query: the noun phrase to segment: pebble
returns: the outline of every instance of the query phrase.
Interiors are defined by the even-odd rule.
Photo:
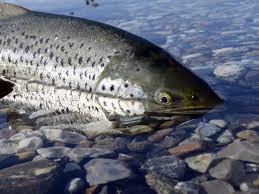
[[[32,161],[30,160],[34,160],[32,159],[37,155],[36,151],[23,151],[25,152],[20,152],[15,154],[16,157],[17,155],[18,159],[18,163],[22,163]]]
[[[165,137],[165,136],[169,135],[173,130],[174,132],[174,128],[166,128],[168,129],[164,129],[156,131],[156,132],[148,137],[148,140],[151,142],[158,142],[164,139]]]
[[[122,161],[111,159],[97,158],[99,159],[93,159],[84,165],[84,167],[86,171],[86,180],[89,184],[91,186],[95,185],[104,184],[114,181],[123,179],[128,178],[132,175],[132,173],[130,169],[128,169]]]
[[[213,119],[208,122],[218,127],[223,129],[227,127],[228,124],[227,121],[220,119]]]
[[[201,183],[202,187],[203,187],[207,194],[232,194],[234,193],[234,189],[232,185],[224,181],[218,180],[211,180],[213,181],[209,181]]]
[[[167,177],[175,179],[182,179],[186,171],[186,165],[184,161],[174,156],[163,156],[161,157],[153,158],[149,159],[142,165],[141,169],[145,170],[148,172],[154,172],[163,176],[167,176]]]
[[[77,163],[81,163],[85,161],[83,160],[87,160],[95,158],[111,158],[115,156],[115,153],[111,150],[107,149],[95,148],[74,148],[72,149],[67,151],[67,156],[71,159],[69,160]]]
[[[18,143],[18,148],[17,146],[18,151],[33,151],[38,149],[42,147],[43,145],[43,140],[39,137],[35,136],[33,137],[29,137],[22,140]]]
[[[133,125],[135,126],[128,127],[117,129],[117,130],[126,134],[131,135],[146,134],[146,133],[151,132],[154,130],[153,128],[147,125]]]
[[[217,157],[222,158],[229,158],[231,159],[245,161],[255,163],[259,163],[259,151],[258,153],[259,148],[259,144],[253,144],[247,141],[242,141],[238,142],[234,142],[230,144],[229,144],[217,153]]]
[[[174,186],[175,186],[177,182],[173,179],[169,178],[165,176],[163,176],[155,172],[150,172],[146,174],[145,179],[147,184],[158,194],[170,194],[174,193]]]
[[[179,182],[175,185],[174,190],[177,191],[179,192],[177,193],[186,194],[198,194],[202,193],[202,189],[200,185],[196,183],[189,181],[187,182]]]
[[[199,172],[204,173],[206,172],[209,167],[209,166],[211,163],[215,158],[215,154],[211,153],[203,153],[198,155],[186,158],[185,161],[190,168]]]
[[[37,150],[38,154],[45,158],[50,159],[59,159],[64,157],[67,156],[68,152],[70,149],[71,148],[63,147],[49,147],[47,148],[41,148]]]
[[[140,141],[129,143],[127,146],[128,150],[129,150],[133,152],[147,152],[154,148],[154,144],[149,142],[150,141],[143,140],[145,141]]]
[[[255,120],[250,122],[247,124],[247,129],[251,130],[256,129],[258,129],[259,127],[259,121]]]
[[[74,163],[70,162],[72,163],[68,163],[66,164],[64,169],[63,170],[64,175],[67,177],[72,178],[81,177],[83,174],[83,172],[81,168],[78,164]]]
[[[216,76],[227,80],[234,80],[240,77],[240,75],[244,72],[245,68],[237,64],[231,63],[225,63],[227,64],[220,65],[215,68],[213,72]]]
[[[43,140],[45,140],[45,136],[42,131],[36,130],[38,131],[34,131],[31,129],[24,129],[20,131],[8,139],[11,140],[13,142],[17,142],[17,143],[26,138],[33,137],[39,137]]]
[[[217,142],[224,145],[227,144],[231,143],[235,138],[234,137],[231,131],[227,130],[226,130],[220,135],[219,136],[217,139]]]
[[[213,124],[209,123],[199,123],[198,127],[195,130],[196,134],[197,134],[202,138],[215,136],[214,135],[221,131],[221,128],[218,127]]]
[[[257,132],[252,130],[244,130],[239,132],[235,135],[238,137],[244,140],[248,140],[250,142],[258,142],[259,144],[259,136]]]
[[[239,161],[230,159],[225,159],[209,170],[209,174],[213,177],[217,179],[225,180],[225,181],[238,185],[244,180],[245,176],[245,171],[243,163]]]
[[[57,141],[69,144],[78,144],[82,141],[86,140],[86,137],[84,135],[74,132],[66,131],[59,129],[42,129],[42,131],[45,135],[48,140],[53,141]]]
[[[66,186],[65,189],[65,193],[71,194],[78,193],[83,190],[85,184],[83,180],[80,178],[75,178],[71,180],[70,180]]]
[[[18,149],[17,148],[18,145],[17,144],[10,141],[11,140],[4,139],[0,139],[0,154],[11,154],[16,153]]]
[[[58,164],[45,160],[41,160],[39,161],[34,161],[12,166],[6,169],[0,170],[0,194],[14,193],[25,194],[31,193],[35,194],[58,193],[58,189],[62,187],[62,172],[60,167]]]
[[[179,156],[184,154],[188,154],[192,152],[199,151],[203,150],[204,148],[204,144],[200,141],[195,141],[191,142],[179,145],[176,147],[170,148],[168,151],[169,153],[173,155],[177,155]]]

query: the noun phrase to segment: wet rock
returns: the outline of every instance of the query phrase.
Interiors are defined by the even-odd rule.
[[[76,193],[77,193],[83,190],[85,183],[81,178],[75,178],[71,180],[70,180],[66,186],[65,189],[65,193],[71,194]]]
[[[230,143],[235,139],[231,131],[227,130],[226,130],[217,138],[217,142],[221,144],[228,144]]]
[[[145,176],[146,182],[152,189],[156,191],[157,194],[170,194],[174,193],[174,186],[175,186],[177,182],[174,179],[168,178],[165,176],[160,175],[155,172],[150,172]]]
[[[17,155],[18,159],[18,163],[22,163],[32,161],[30,160],[34,160],[32,159],[37,155],[36,151],[23,151],[25,152],[20,152],[15,154],[16,157]]]
[[[31,129],[26,129],[22,130],[17,133],[10,138],[11,141],[13,142],[17,142],[17,143],[26,138],[33,137],[38,137],[42,139],[43,141],[45,138],[45,136],[42,131],[36,130],[38,131],[34,131]]]
[[[9,138],[15,133],[14,130],[6,128],[7,129],[0,129],[0,139],[4,139],[2,138],[7,139]]]
[[[220,65],[215,68],[213,72],[216,76],[227,80],[234,80],[240,77],[242,73],[244,73],[245,68],[237,64],[233,63],[225,63],[227,64]]]
[[[246,161],[248,162],[259,163],[259,151],[258,153],[259,148],[259,144],[253,144],[247,141],[242,141],[238,142],[235,142],[228,145],[221,150],[217,153],[217,157],[224,158],[228,158],[236,160]]]
[[[176,147],[171,148],[167,151],[171,154],[174,155],[180,155],[187,154],[192,152],[199,151],[204,149],[204,144],[200,141],[194,141],[192,142],[191,142],[179,145]]]
[[[96,158],[111,158],[115,156],[115,153],[111,150],[107,149],[95,148],[75,148],[73,149],[72,149],[67,152],[67,156],[69,157],[71,161],[73,161],[77,163],[82,163],[84,160]]]
[[[132,151],[133,152],[147,152],[154,148],[154,144],[144,140],[145,141],[141,141],[133,142],[127,145],[128,150]]]
[[[123,151],[127,150],[127,144],[130,143],[130,140],[126,138],[122,137],[118,137],[114,139],[109,137],[107,137],[100,140],[96,139],[95,140],[95,144],[91,147],[96,148],[100,148],[107,149],[115,151]]]
[[[259,172],[259,164],[247,163],[245,165],[245,170],[247,173],[258,172]]]
[[[215,166],[210,169],[209,172],[211,176],[217,179],[225,180],[225,181],[238,185],[240,184],[243,179],[244,181],[245,173],[244,166],[242,163],[242,162],[230,159],[225,159]]]
[[[175,128],[169,128],[165,129],[159,130],[150,136],[148,138],[149,141],[154,142],[158,142],[164,139],[165,137],[166,136],[170,134],[174,129]]]
[[[69,144],[78,144],[82,141],[86,140],[86,138],[85,136],[75,132],[66,131],[59,129],[42,129],[43,132],[48,140],[53,141],[57,141]]]
[[[174,156],[163,156],[161,157],[153,158],[149,159],[142,165],[141,169],[145,170],[148,172],[154,172],[163,176],[167,176],[167,177],[175,179],[179,179],[183,178],[184,175],[186,170],[186,165],[184,161]]]
[[[163,139],[165,140],[161,143],[165,148],[170,148],[178,144],[181,140],[177,139],[179,138],[170,137],[172,136],[167,136]]]
[[[67,177],[72,178],[81,177],[83,174],[83,172],[81,168],[78,164],[74,163],[67,163],[64,169],[63,170],[64,175]]]
[[[67,156],[68,152],[69,152],[70,148],[62,147],[50,147],[48,148],[41,148],[37,150],[38,154],[45,158],[50,159],[59,159],[64,157]]]
[[[175,185],[174,190],[178,192],[178,193],[185,194],[200,194],[202,193],[202,189],[200,185],[196,183],[190,181],[188,182],[179,182]]]
[[[94,142],[87,140],[83,140],[85,141],[82,141],[75,147],[80,148],[88,148],[92,147],[93,143]]]
[[[43,141],[40,137],[34,136],[36,137],[29,137],[22,140],[18,143],[18,148],[17,146],[18,151],[33,151],[38,149],[42,147],[43,145]]]
[[[259,136],[257,132],[252,130],[243,130],[236,134],[237,136],[238,137],[244,140],[248,140],[250,142],[258,142],[259,144]]]
[[[231,185],[224,181],[218,180],[211,180],[213,181],[209,181],[201,183],[201,184],[206,192],[208,193],[206,194],[230,194],[234,193],[234,189]]]
[[[124,163],[118,160],[100,158],[98,159],[93,159],[84,165],[84,167],[86,171],[86,179],[90,186],[101,184],[105,184],[110,182],[127,178],[131,176],[131,171],[126,167]]]
[[[190,168],[192,168],[192,169],[202,173],[205,173],[207,170],[212,161],[215,159],[215,154],[211,153],[204,153],[199,155],[186,158],[185,161]]]
[[[154,129],[151,127],[147,125],[134,125],[134,126],[122,128],[118,129],[118,131],[120,131],[126,134],[133,135],[143,134],[145,133],[152,132]]]
[[[213,119],[209,121],[209,123],[214,125],[218,127],[223,129],[227,127],[228,124],[227,121],[220,119]]]
[[[39,161],[34,161],[21,164],[17,165],[4,169],[0,171],[0,194],[15,194],[13,193],[26,194],[30,193],[37,194],[42,194],[55,193],[59,187],[62,183],[62,172],[58,164],[45,160],[41,160]]]
[[[214,135],[221,131],[221,128],[217,127],[214,125],[210,123],[199,123],[198,127],[195,130],[196,134],[197,134],[202,138],[215,136]]]
[[[0,170],[16,164],[18,163],[18,157],[12,154],[3,154],[1,155],[0,156]]]
[[[253,120],[255,121],[250,121],[247,125],[247,129],[249,130],[258,129],[259,127],[259,121],[257,120]]]
[[[10,141],[6,139],[0,139],[0,154],[12,154],[16,152],[17,152],[18,149],[17,148],[18,145],[17,144]]]

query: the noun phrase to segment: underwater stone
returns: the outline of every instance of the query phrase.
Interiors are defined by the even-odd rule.
[[[214,125],[210,123],[199,123],[198,127],[195,130],[196,134],[197,134],[202,138],[209,137],[213,136],[220,131],[221,131],[221,128],[217,127]]]
[[[213,72],[216,76],[224,79],[230,80],[234,80],[240,77],[240,75],[244,72],[245,68],[241,66],[234,63],[225,63],[227,64],[220,65],[215,68]]]
[[[0,139],[0,154],[12,154],[16,152],[17,152],[18,149],[17,148],[18,145],[17,144],[10,141],[6,139]]]
[[[221,144],[226,144],[230,143],[235,139],[231,131],[227,130],[226,130],[217,138],[217,142]]]
[[[65,193],[72,194],[80,192],[84,187],[85,183],[81,178],[75,178],[71,180],[70,180],[66,186],[65,189]]]
[[[38,149],[42,147],[43,145],[43,141],[40,137],[34,136],[36,137],[29,137],[22,140],[18,143],[18,148],[16,148],[20,151],[33,151]]]
[[[201,184],[206,192],[206,193],[211,194],[232,194],[234,193],[234,189],[232,185],[224,181],[218,180],[211,180],[213,181],[209,181],[201,183]]]
[[[59,159],[64,157],[67,156],[68,152],[70,149],[71,148],[63,147],[50,147],[48,148],[41,148],[37,150],[38,154],[45,158],[50,159]]]
[[[208,122],[218,127],[223,129],[226,128],[228,123],[227,122],[227,121],[220,119],[213,119]]]

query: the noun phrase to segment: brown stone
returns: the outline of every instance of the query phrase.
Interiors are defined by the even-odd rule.
[[[181,155],[204,149],[204,144],[203,146],[202,142],[196,141],[198,142],[192,142],[183,144],[176,147],[171,148],[167,151],[170,153],[174,155]]]
[[[237,137],[242,138],[240,139],[248,140],[250,142],[259,142],[259,137],[256,131],[250,130],[242,130],[244,131],[239,131],[241,132],[237,133]]]
[[[165,137],[165,136],[169,135],[173,130],[174,132],[174,128],[166,128],[168,129],[163,129],[156,132],[152,135],[148,137],[148,140],[152,142],[158,142],[164,139]]]

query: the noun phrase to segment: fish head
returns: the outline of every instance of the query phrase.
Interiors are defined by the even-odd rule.
[[[132,57],[125,62],[124,70],[123,74],[125,79],[141,87],[144,94],[142,98],[145,114],[152,115],[194,115],[198,115],[206,113],[217,105],[222,103],[222,101],[218,95],[213,91],[209,85],[190,70],[161,48],[158,47],[150,49],[145,49],[133,57]],[[120,71],[118,67],[115,71]]]

